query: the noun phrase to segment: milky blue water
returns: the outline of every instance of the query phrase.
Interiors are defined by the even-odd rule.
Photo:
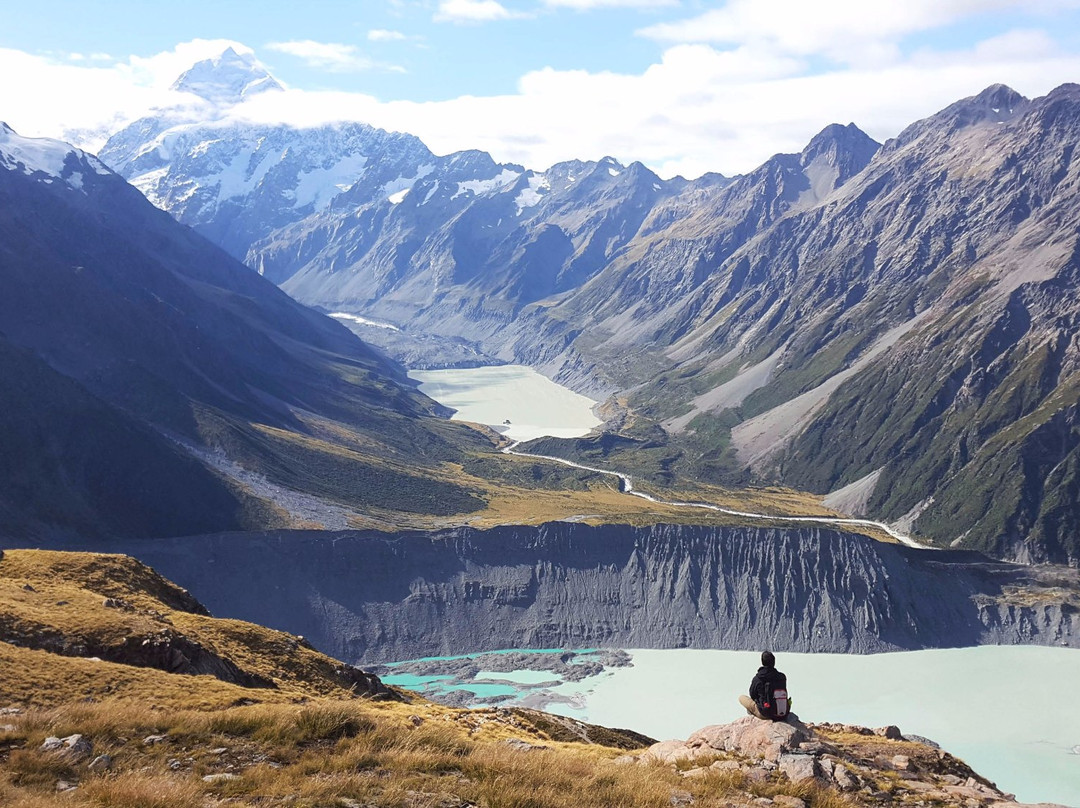
[[[591,411],[597,402],[559,385],[528,367],[516,365],[409,372],[410,377],[420,382],[420,390],[440,403],[458,410],[453,418],[489,425],[515,441],[525,441],[544,436],[568,438],[581,436],[602,422]]]
[[[873,727],[896,724],[903,733],[928,737],[1023,802],[1052,802],[1080,808],[1080,701],[1074,692],[1080,680],[1080,650],[1029,646],[986,646],[861,656],[830,654],[778,654],[777,666],[787,674],[795,714],[805,721],[850,723]],[[609,669],[599,676],[540,689],[534,685],[559,678],[552,671],[483,672],[483,679],[500,681],[468,685],[481,696],[516,694],[514,699],[500,704],[525,703],[601,725],[627,727],[660,739],[684,738],[703,725],[729,722],[745,714],[736,699],[746,689],[759,661],[755,652],[681,650],[631,650],[633,666]],[[449,677],[383,676],[388,683],[420,689],[432,695],[467,686],[449,683]],[[1064,695],[1054,703],[1046,698],[1051,691]]]

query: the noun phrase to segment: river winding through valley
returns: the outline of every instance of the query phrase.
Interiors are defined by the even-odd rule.
[[[517,450],[518,442],[503,450],[504,453],[556,462],[570,467],[619,478],[619,490],[623,493],[641,498],[654,503],[683,508],[704,509],[719,513],[756,520],[790,522],[803,522],[821,524],[872,527],[880,529],[899,542],[907,546],[919,549],[932,549],[909,537],[899,533],[884,523],[863,519],[835,517],[817,517],[773,515],[733,510],[709,503],[660,499],[634,489],[631,476],[621,472],[607,470],[589,466],[554,456],[536,454]]]

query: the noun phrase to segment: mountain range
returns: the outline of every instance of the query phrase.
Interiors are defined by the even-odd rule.
[[[1080,457],[1077,282],[1078,170],[1071,157],[1080,131],[1080,87],[1067,84],[1036,100],[999,85],[957,102],[880,145],[852,124],[827,126],[799,154],[777,155],[745,176],[663,180],[640,164],[571,161],[538,173],[473,151],[436,157],[415,138],[353,123],[306,128],[245,122],[228,117],[229,87],[274,87],[274,79],[249,63],[227,61],[192,68],[218,116],[146,118],[113,135],[100,156],[162,207],[307,305],[396,326],[356,330],[414,365],[474,360],[523,362],[624,412],[608,425],[618,437],[561,445],[559,453],[613,460],[612,450],[662,446],[663,464],[643,471],[659,483],[676,477],[725,484],[781,484],[817,493],[838,510],[887,519],[929,542],[983,549],[1006,559],[1076,563],[1080,558]],[[441,348],[417,348],[416,336],[439,336]]]
[[[59,141],[23,138],[0,123],[0,368],[0,389],[5,405],[0,417],[0,507],[6,536],[157,536],[258,528],[308,521],[303,509],[266,493],[282,487],[331,511],[344,503],[343,520],[363,506],[414,513],[456,513],[480,508],[482,502],[460,485],[439,478],[440,465],[492,444],[489,437],[445,420],[445,409],[418,392],[402,370],[338,323],[302,305],[157,208],[98,159]]]

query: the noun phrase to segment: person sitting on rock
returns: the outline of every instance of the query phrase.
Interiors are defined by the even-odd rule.
[[[761,665],[750,684],[749,695],[739,695],[739,701],[749,714],[763,720],[780,721],[786,719],[789,713],[791,701],[786,692],[786,675],[775,668],[775,657],[770,651],[764,651],[761,655]]]

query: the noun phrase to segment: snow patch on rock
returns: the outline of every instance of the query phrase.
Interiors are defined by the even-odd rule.
[[[490,179],[472,180],[458,183],[458,189],[451,198],[456,198],[466,192],[471,192],[475,195],[479,196],[496,190],[500,190],[512,184],[520,177],[521,173],[505,167],[498,175]]]

